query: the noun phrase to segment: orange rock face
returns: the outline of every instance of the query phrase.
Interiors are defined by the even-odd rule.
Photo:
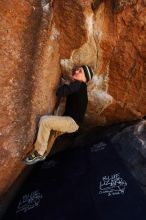
[[[89,103],[85,121],[89,125],[104,125],[122,121],[127,121],[142,118],[146,113],[146,42],[145,38],[146,28],[146,0],[140,0],[68,0],[64,1],[56,0],[18,0],[0,1],[0,61],[1,73],[0,77],[1,101],[0,115],[1,119],[0,128],[0,144],[1,148],[0,163],[0,194],[4,193],[17,177],[24,167],[22,160],[31,148],[34,141],[37,128],[37,124],[40,116],[45,114],[52,113],[56,102],[55,91],[58,85],[61,73],[70,75],[72,67],[82,64],[87,64],[93,67],[95,75],[88,87]]]
[[[114,101],[102,114],[106,122],[112,123],[115,122],[130,120],[141,118],[146,114],[146,101],[145,97],[146,93],[146,70],[145,66],[146,56],[146,43],[145,39],[146,27],[146,13],[145,1],[116,1],[120,3],[116,5],[118,7],[114,9],[115,13],[113,19],[114,19],[115,41],[109,59],[109,74],[108,93],[113,97]],[[119,9],[121,7],[120,13],[117,14],[117,8],[119,12]]]
[[[103,104],[105,100],[103,98],[95,100],[89,104],[89,108],[88,119],[90,119],[90,123],[97,123],[106,124],[142,118],[146,113],[146,101],[145,97],[146,93],[146,79],[145,74],[146,66],[146,42],[145,38],[146,26],[146,14],[145,16],[146,8],[145,1],[124,1],[113,1],[114,5],[111,1],[102,2],[98,7],[95,12],[94,34],[95,36],[98,54],[96,70],[97,78],[99,79],[103,77],[103,82],[101,83],[102,91],[107,91],[107,94],[111,96],[112,100],[109,105],[104,107],[98,112],[98,103]],[[97,96],[99,96],[98,90],[95,89],[97,85],[95,82],[94,89]],[[97,111],[97,117],[95,117],[95,111]],[[107,82],[104,82],[106,78]]]

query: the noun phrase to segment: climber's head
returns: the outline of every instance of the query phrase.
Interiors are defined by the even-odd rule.
[[[74,80],[78,80],[86,83],[87,82],[92,79],[93,75],[93,71],[92,68],[91,68],[87,65],[83,65],[81,66],[75,70],[74,69],[73,75],[74,76],[72,76]]]

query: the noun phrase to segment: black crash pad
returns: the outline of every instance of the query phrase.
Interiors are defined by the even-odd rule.
[[[32,219],[49,220],[110,220],[146,220],[146,197],[136,181],[129,172],[116,152],[114,145],[105,140],[99,141],[87,146],[60,153],[42,162],[37,164],[30,176],[24,184],[16,198],[11,205],[5,217],[6,220],[12,219],[15,220],[27,220]]]

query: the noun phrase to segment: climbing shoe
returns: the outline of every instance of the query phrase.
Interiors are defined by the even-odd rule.
[[[44,154],[43,156],[37,153],[39,152],[35,151],[31,153],[25,158],[25,161],[24,159],[25,164],[30,165],[32,165],[40,161],[42,161],[46,159],[46,157]]]

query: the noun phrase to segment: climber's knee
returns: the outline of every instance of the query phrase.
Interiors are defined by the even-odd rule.
[[[49,116],[47,115],[43,115],[45,116],[41,116],[39,123],[39,127],[41,125],[45,125],[48,120],[49,120]]]

